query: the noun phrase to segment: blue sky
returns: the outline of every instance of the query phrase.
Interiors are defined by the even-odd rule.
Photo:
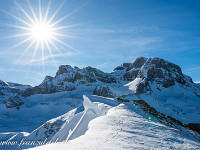
[[[9,25],[24,25],[20,22],[3,11],[5,10],[16,17],[28,20],[24,14],[19,9],[12,0],[0,0],[0,79],[4,81],[8,81],[34,85],[39,85],[46,75],[54,76],[60,64],[67,64],[74,66],[83,67],[90,66],[98,68],[106,72],[111,72],[117,66],[125,62],[133,62],[138,56],[153,57],[161,57],[177,64],[182,67],[183,73],[191,76],[194,81],[200,81],[200,9],[200,1],[196,0],[106,0],[67,0],[56,16],[53,22],[75,10],[78,10],[73,13],[66,19],[59,23],[59,26],[74,25],[78,25],[71,28],[61,30],[62,34],[71,35],[76,36],[70,38],[62,37],[59,39],[73,47],[73,49],[57,42],[56,44],[62,53],[62,55],[52,48],[55,64],[46,49],[44,56],[44,68],[43,66],[40,49],[32,62],[30,61],[33,55],[34,48],[30,48],[24,56],[20,58],[20,56],[26,48],[30,42],[25,43],[15,48],[11,49],[14,45],[25,39],[24,37],[4,38],[24,31],[12,27]],[[53,0],[49,12],[49,17],[53,15],[63,1],[64,0]],[[31,12],[26,0],[17,0],[21,7],[31,16]],[[38,12],[38,0],[30,0],[35,11]],[[46,9],[48,4],[48,0],[41,0],[42,11]]]

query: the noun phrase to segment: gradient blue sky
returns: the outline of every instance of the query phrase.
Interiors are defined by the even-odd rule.
[[[34,62],[30,68],[30,60],[33,54],[33,49],[28,52],[18,61],[16,61],[26,48],[28,43],[15,48],[16,49],[8,49],[20,42],[24,38],[4,38],[13,34],[17,34],[20,30],[7,26],[10,24],[21,25],[17,20],[0,10],[0,79],[4,81],[8,81],[26,84],[35,85],[39,85],[46,75],[54,76],[60,64],[67,64],[74,66],[83,67],[90,66],[98,68],[106,72],[111,72],[117,66],[125,62],[133,62],[137,56],[154,57],[161,57],[177,64],[182,67],[183,73],[191,76],[194,81],[200,81],[200,8],[200,0],[89,0],[85,1],[81,0],[67,0],[55,19],[58,19],[76,9],[80,7],[82,8],[60,23],[61,26],[85,23],[75,27],[63,30],[62,33],[73,35],[80,38],[62,38],[63,41],[69,44],[79,51],[78,53],[56,42],[56,44],[65,56],[62,56],[54,50],[56,64],[53,63],[51,58],[47,52],[45,54],[45,72],[42,68],[41,57],[41,53],[38,53]],[[12,0],[0,0],[0,8],[8,11],[14,15],[26,19],[19,10]],[[52,15],[64,0],[52,0],[52,4],[50,10],[50,15]],[[29,13],[31,14],[26,0],[18,0],[19,4]],[[38,0],[32,0],[30,1],[36,11],[38,4]],[[47,6],[48,0],[42,0],[42,6],[44,10]]]

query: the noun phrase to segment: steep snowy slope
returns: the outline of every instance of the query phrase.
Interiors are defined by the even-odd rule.
[[[1,80],[0,81],[0,104],[2,104],[5,99],[11,97],[9,96],[13,96],[16,95],[19,91],[20,90],[9,86],[9,84]]]
[[[77,67],[72,68],[71,66],[67,65],[61,65],[58,70],[55,77],[47,76],[44,80],[40,85],[33,88],[30,88],[25,91],[22,95],[22,96],[26,97],[34,94],[38,94],[43,93],[41,94],[46,94],[64,91],[70,91],[77,90],[78,87],[95,87],[95,84],[98,85],[102,83],[115,83],[117,82],[115,78],[112,77],[112,76],[97,69],[96,68],[88,67],[81,69],[80,69]]]
[[[136,78],[139,71],[143,64],[146,62],[147,58],[142,57],[138,57],[133,63],[124,63],[120,66],[116,67],[111,73],[105,73],[102,71],[98,69],[90,67],[86,67],[82,69],[75,67],[74,68],[69,65],[61,65],[58,70],[55,77],[47,76],[46,77],[42,83],[38,86],[31,88],[27,89],[26,91],[22,93],[22,96],[27,97],[31,95],[38,94],[46,94],[64,91],[73,91],[83,87],[89,87],[93,88],[93,90],[98,86],[108,86],[117,85],[117,87],[123,87],[123,85],[135,79]],[[114,91],[118,89],[116,87]]]
[[[92,149],[100,147],[101,143],[109,143],[102,148],[105,149],[115,148],[116,144],[116,149],[135,148],[148,149],[148,146],[154,149],[180,149],[192,148],[192,144],[196,150],[199,146],[192,135],[198,137],[197,133],[184,128],[187,127],[200,133],[200,94],[200,88],[198,84],[193,83],[192,79],[188,76],[183,74],[181,68],[177,65],[160,58],[149,58],[139,57],[132,63],[124,63],[120,66],[116,67],[111,73],[105,73],[92,67],[88,67],[81,69],[67,65],[60,66],[55,77],[47,76],[39,86],[33,87],[15,88],[18,86],[10,84],[1,81],[0,86],[4,98],[0,107],[0,132],[10,132],[0,134],[0,139],[7,140],[25,140],[32,141],[49,140],[68,141],[66,145],[61,145],[61,148],[65,147],[71,149],[71,145],[75,144],[75,148]],[[130,102],[123,105],[116,106],[122,102]],[[91,145],[87,145],[83,142],[89,142],[91,139]],[[180,133],[180,130],[189,137],[187,137]],[[88,96],[93,94],[99,96]],[[98,133],[99,137],[93,135]],[[83,99],[83,95],[88,95]],[[122,121],[122,125],[117,123]],[[54,147],[59,149],[56,144]],[[176,141],[174,137],[178,137]],[[171,129],[180,126],[176,129]],[[107,130],[106,126],[110,127]],[[151,143],[148,141],[155,141]],[[103,96],[108,98],[99,97]]]
[[[72,150],[78,150],[82,149],[83,150],[90,149],[94,150],[99,149],[104,150],[117,149],[115,150],[128,149],[173,149],[199,149],[200,147],[199,142],[191,137],[188,137],[181,133],[177,130],[167,127],[159,123],[156,123],[152,121],[147,119],[143,116],[133,110],[135,109],[131,103],[127,103],[125,104],[121,104],[118,106],[111,107],[108,111],[106,115],[98,117],[89,122],[88,131],[83,135],[71,140],[66,140],[62,143],[50,144],[38,147],[32,149],[37,150],[51,150],[57,149],[62,150],[67,149]],[[90,97],[91,100],[95,97]]]
[[[200,123],[200,88],[194,84],[191,78],[183,74],[180,67],[172,63],[159,58],[149,58],[144,64],[141,68],[135,80],[125,85],[136,95],[132,96],[128,96],[125,98],[132,100],[136,99],[143,100],[158,111],[175,118],[185,124],[190,123]]]
[[[15,100],[11,100],[12,99],[14,98],[11,98],[9,97],[11,97],[13,97],[19,94],[20,93],[22,93],[22,91],[28,88],[32,88],[30,87],[32,86],[19,84],[17,83],[5,82],[1,80],[0,81],[0,104],[5,103],[7,103],[9,102],[9,105],[6,106],[11,107],[12,107],[12,104],[15,108],[15,104],[17,104],[18,103],[16,99]],[[7,102],[4,101],[7,100],[7,99],[10,98],[11,99],[9,100],[7,101]],[[19,100],[19,102],[20,101],[22,100]]]
[[[24,90],[32,87],[33,86],[20,84],[19,83],[7,82],[7,83],[10,87],[15,88],[20,90]]]
[[[25,98],[21,97],[21,99],[24,103],[19,109],[13,108],[7,108],[5,104],[1,104],[0,107],[0,132],[30,132],[37,128],[47,121],[51,119],[59,116],[77,107],[82,104],[82,95],[80,96],[76,94],[78,93],[66,92],[59,92],[61,93],[47,94],[41,94],[35,95]],[[84,94],[88,94],[87,92]]]
[[[80,69],[77,67],[72,68],[70,65],[64,65],[60,66],[55,77],[47,76],[40,85],[32,88],[25,89],[25,92],[20,92],[22,96],[8,98],[12,96],[16,95],[12,93],[7,95],[2,102],[0,114],[1,114],[0,120],[2,120],[0,131],[24,131],[29,132],[51,118],[57,117],[78,106],[74,103],[72,108],[67,104],[74,100],[71,97],[81,102],[82,95],[90,95],[92,94],[107,97],[120,97],[132,100],[139,99],[144,100],[158,111],[171,116],[179,120],[185,124],[190,123],[200,123],[199,115],[200,113],[200,99],[199,94],[200,90],[196,83],[195,85],[191,78],[183,74],[180,67],[172,63],[160,58],[149,58],[139,57],[132,63],[124,63],[120,66],[116,67],[112,73],[105,73],[97,69],[90,67]],[[11,88],[7,83],[2,82],[2,93],[6,89],[19,91],[15,88]],[[65,90],[64,94],[59,97],[58,90],[61,94]],[[38,111],[37,116],[34,116],[36,110]],[[49,113],[52,114],[47,117],[44,116]],[[56,93],[52,95],[47,93]],[[23,120],[27,120],[27,122],[21,121]],[[55,97],[52,100],[51,96]],[[73,97],[78,97],[79,100]],[[69,106],[70,108],[64,109]],[[36,94],[38,93],[44,93],[42,94]],[[29,121],[34,123],[28,123]],[[11,128],[11,123],[13,128]]]
[[[83,96],[84,100],[83,105],[70,111],[67,113],[56,118],[52,119],[48,121],[38,128],[29,134],[17,133],[13,134],[13,135],[9,133],[7,134],[2,134],[2,136],[5,140],[12,141],[17,141],[18,144],[22,141],[51,141],[49,140],[57,141],[62,142],[60,141],[65,141],[72,140],[80,136],[85,134],[85,133],[88,129],[88,123],[93,119],[100,116],[105,115],[106,115],[108,110],[112,107],[118,105],[118,101],[117,101],[113,99],[98,97],[91,96],[85,97],[87,96]],[[15,149],[18,146],[16,143],[14,146],[7,146],[9,147],[4,146],[3,148]],[[23,143],[21,148],[27,148],[30,146],[25,145],[24,146]],[[92,101],[88,98],[88,97],[92,97]],[[3,137],[3,136],[4,135],[9,135],[5,137]]]
[[[196,83],[196,84],[200,89],[200,83]]]

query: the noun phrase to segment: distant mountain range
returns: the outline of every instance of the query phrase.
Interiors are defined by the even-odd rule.
[[[140,108],[140,115],[145,114],[150,116],[151,120],[180,130],[187,134],[189,134],[200,140],[199,136],[200,130],[200,85],[192,81],[192,78],[182,73],[181,68],[177,65],[161,58],[151,58],[139,57],[132,63],[124,63],[116,68],[110,73],[106,73],[98,69],[89,66],[82,69],[68,65],[61,65],[58,70],[55,77],[47,76],[40,85],[34,87],[19,84],[0,81],[0,95],[1,103],[0,120],[4,120],[2,126],[0,124],[1,131],[15,131],[19,133],[10,135],[6,140],[10,138],[13,140],[25,139],[32,140],[43,140],[46,138],[49,140],[59,138],[59,141],[74,139],[85,133],[88,123],[95,118],[107,114],[109,107],[116,107],[122,103],[132,103],[131,108],[137,112]],[[75,127],[81,119],[85,118],[85,125],[83,124],[75,131]],[[101,111],[94,102],[102,103],[110,106],[102,106]],[[27,132],[34,131],[30,134],[26,134],[18,131],[25,131]],[[89,107],[92,110],[84,113]],[[196,133],[188,130],[189,129],[196,131]],[[83,95],[88,95],[83,98],[82,100]],[[67,126],[66,124],[72,124]],[[34,120],[35,122],[31,124]]]

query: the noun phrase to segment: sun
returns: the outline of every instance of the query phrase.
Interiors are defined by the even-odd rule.
[[[44,62],[46,58],[51,58],[56,66],[54,56],[68,56],[68,53],[75,53],[80,52],[69,44],[60,39],[74,38],[79,38],[66,33],[66,29],[74,27],[81,24],[61,25],[62,21],[66,19],[79,10],[81,7],[78,8],[72,11],[60,18],[56,17],[64,5],[65,4],[65,0],[61,3],[55,12],[51,12],[51,16],[49,14],[51,7],[51,0],[49,0],[42,8],[41,1],[42,0],[38,0],[38,5],[34,5],[34,8],[31,4],[30,0],[25,1],[27,2],[25,9],[15,0],[14,1],[15,5],[17,6],[16,9],[19,13],[19,16],[11,14],[10,12],[1,9],[3,12],[12,17],[20,23],[13,25],[9,24],[9,26],[15,28],[20,29],[20,33],[8,37],[11,38],[19,38],[21,41],[9,49],[14,49],[22,45],[27,45],[24,50],[22,54],[18,57],[17,61],[21,59],[27,52],[32,52],[32,57],[29,64],[31,64],[35,61],[41,60],[44,68]],[[64,46],[68,48],[64,55],[61,50],[57,47],[57,43]],[[41,59],[36,58],[36,53],[41,52]],[[18,37],[24,37],[24,40],[22,40]],[[65,32],[61,31],[65,29]],[[57,51],[57,54],[54,52]],[[63,15],[58,15],[61,16]]]
[[[54,31],[53,33],[53,28],[46,22],[41,22],[37,23],[34,23],[32,27],[30,29],[30,34],[33,40],[34,40],[41,43],[44,42],[46,42],[50,40],[53,35],[54,37],[55,33]]]

